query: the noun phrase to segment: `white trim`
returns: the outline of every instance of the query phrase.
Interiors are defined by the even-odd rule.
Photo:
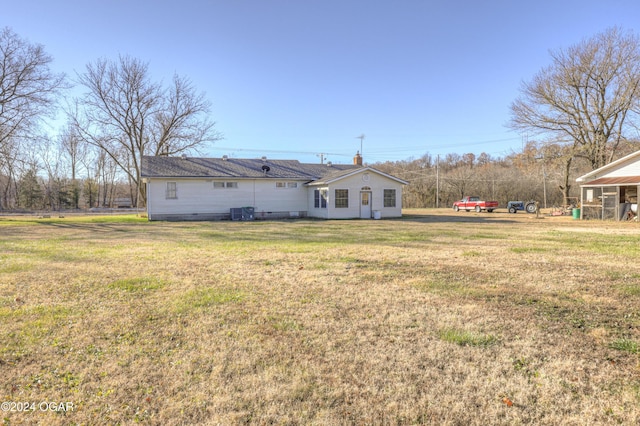
[[[407,186],[409,182],[403,180],[394,176],[385,173],[370,167],[362,167],[364,168],[357,169],[345,174],[329,179],[322,179],[315,181],[310,182],[307,184],[308,186],[323,185],[331,184],[336,182],[356,175],[361,173],[370,172],[375,173],[379,175],[395,181]]]
[[[629,161],[640,155],[640,150],[619,159],[597,169],[577,178],[575,182],[584,182],[588,180],[595,180],[595,178],[589,178],[592,176],[597,176],[602,177],[600,175],[610,169],[614,169],[621,164]]]

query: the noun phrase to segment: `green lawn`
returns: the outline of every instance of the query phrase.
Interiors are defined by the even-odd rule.
[[[314,424],[323,425],[362,424],[638,424],[640,420],[640,244],[640,225],[502,213],[455,213],[443,210],[408,210],[402,219],[366,221],[149,222],[136,216],[84,217],[0,217],[0,396],[3,424]]]

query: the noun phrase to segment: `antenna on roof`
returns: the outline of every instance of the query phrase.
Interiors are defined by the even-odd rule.
[[[360,139],[360,151],[359,151],[361,155],[363,155],[363,151],[362,147],[363,145],[363,140],[365,139],[365,135],[364,134],[360,134],[362,135],[355,137],[356,139]]]
[[[325,155],[324,153],[320,153],[315,155],[320,158],[320,164],[324,164]]]

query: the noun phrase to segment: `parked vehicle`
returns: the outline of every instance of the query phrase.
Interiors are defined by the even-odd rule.
[[[526,201],[528,202],[520,201],[509,201],[507,207],[508,211],[515,214],[520,210],[524,210],[528,213],[536,213],[537,209],[537,203],[534,201]]]
[[[453,205],[453,210],[457,212],[457,211],[462,210],[468,211],[475,210],[476,212],[480,212],[484,210],[488,212],[493,212],[494,209],[498,208],[498,201],[484,201],[479,198],[481,197],[473,196],[468,196],[459,201],[456,201]]]

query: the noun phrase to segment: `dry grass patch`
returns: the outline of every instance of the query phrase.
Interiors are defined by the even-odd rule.
[[[582,222],[560,217],[535,220],[529,215],[411,211],[401,220],[162,223],[149,223],[134,217],[108,218],[0,219],[0,374],[0,401],[73,401],[73,412],[1,412],[4,424],[470,424],[634,424],[640,422],[640,381],[637,243],[640,228],[634,223]]]

